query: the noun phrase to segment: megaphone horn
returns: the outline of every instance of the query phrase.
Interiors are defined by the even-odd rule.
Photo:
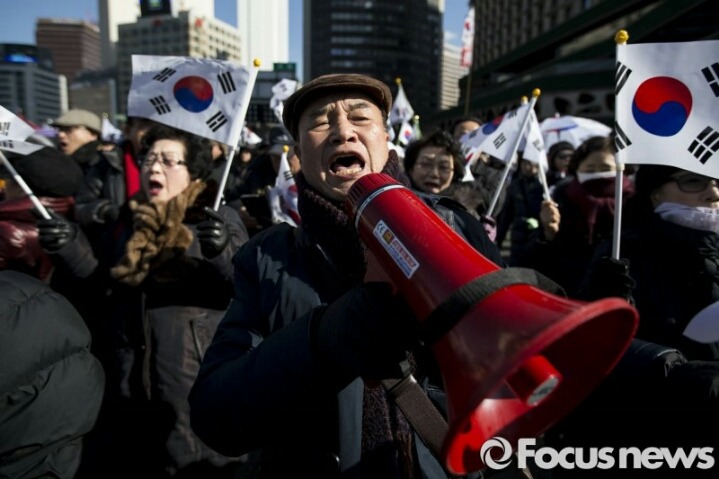
[[[483,256],[453,230],[416,195],[386,174],[376,173],[358,179],[347,194],[346,206],[361,237],[384,272],[413,310],[440,366],[449,405],[448,432],[442,448],[445,465],[453,474],[461,475],[485,467],[479,451],[487,439],[502,437],[515,447],[520,438],[539,435],[576,407],[611,370],[629,345],[638,324],[638,314],[630,304],[620,298],[609,298],[589,303],[569,299],[540,289],[548,281],[536,272],[517,268],[501,268]]]

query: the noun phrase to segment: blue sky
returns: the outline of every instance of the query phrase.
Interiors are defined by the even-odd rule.
[[[78,19],[97,22],[99,16],[98,11],[98,0],[0,0],[0,4],[7,7],[8,16],[0,29],[0,43],[18,43],[35,44],[35,27],[36,19],[40,17]],[[467,11],[468,0],[445,0],[444,27],[448,41],[453,44],[460,45],[462,25]],[[302,1],[298,0],[289,0],[290,10],[290,40],[289,61],[297,63],[301,68],[302,58],[302,27],[301,23]],[[232,25],[236,25],[236,17],[235,0],[215,0],[215,13],[216,17]]]

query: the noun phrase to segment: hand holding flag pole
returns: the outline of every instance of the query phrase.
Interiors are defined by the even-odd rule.
[[[224,191],[240,139],[251,97],[258,71],[261,64],[260,59],[254,59],[253,66],[250,70],[247,87],[243,92],[242,100],[239,106],[238,115],[233,118],[228,141],[229,150],[226,164],[214,202],[213,209],[217,211],[221,203]]]
[[[516,137],[506,161],[502,176],[494,193],[487,211],[485,214],[491,217],[498,201],[502,188],[506,181],[510,170],[514,162],[518,148],[530,119],[531,113],[541,92],[538,88],[535,88],[532,93],[532,98],[524,118],[523,118],[519,133]]]
[[[612,258],[618,260],[620,256],[621,223],[622,217],[623,185],[624,163],[617,161],[616,164],[615,191],[615,211],[613,228],[612,251]],[[618,49],[626,45],[629,38],[627,30],[619,30],[615,36],[615,41]],[[618,114],[620,109],[625,107],[618,101],[614,109]]]
[[[4,166],[8,169],[13,178],[28,196],[35,207],[44,219],[51,219],[51,216],[47,210],[42,204],[24,180],[18,173],[4,154],[0,150],[0,160]]]

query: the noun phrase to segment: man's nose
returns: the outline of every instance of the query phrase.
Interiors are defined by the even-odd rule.
[[[356,133],[353,125],[348,118],[344,117],[339,117],[336,121],[333,127],[332,132],[332,142],[337,143],[342,143],[356,139]]]

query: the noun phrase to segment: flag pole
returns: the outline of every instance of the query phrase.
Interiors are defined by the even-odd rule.
[[[395,145],[399,146],[400,142],[400,135],[402,127],[400,125],[400,129],[395,136]],[[395,81],[395,82],[398,87],[398,89],[401,88],[401,78],[396,76]],[[391,128],[395,128],[393,127],[395,126],[390,123]]]
[[[51,219],[51,216],[47,210],[42,204],[30,188],[2,152],[0,150],[0,160],[4,166],[8,169],[13,178],[28,196],[35,207],[44,219]]]
[[[616,162],[615,193],[615,209],[613,235],[612,252],[612,258],[618,260],[620,256],[621,226],[622,216],[623,187],[624,163]],[[618,48],[625,45],[629,38],[627,30],[619,30],[615,36],[615,41]],[[618,103],[615,107],[615,114],[621,107]],[[615,118],[615,127],[616,125],[616,116]]]
[[[469,115],[470,94],[471,90],[472,74],[472,69],[473,71],[472,65],[470,65],[467,77],[465,100],[464,115],[465,117]]]
[[[535,88],[532,93],[532,98],[530,102],[529,107],[522,122],[518,135],[513,145],[509,156],[507,160],[500,180],[494,193],[489,207],[486,213],[487,216],[491,216],[496,206],[503,187],[515,158],[519,145],[522,139],[530,118],[530,112],[532,111],[541,92],[538,88]]]
[[[242,129],[245,123],[246,114],[248,109],[259,68],[261,64],[260,59],[254,59],[252,68],[250,69],[247,87],[245,88],[238,112],[233,121],[229,136],[229,150],[227,160],[213,206],[214,211],[218,210],[224,194],[224,189],[226,185],[242,132]]]

